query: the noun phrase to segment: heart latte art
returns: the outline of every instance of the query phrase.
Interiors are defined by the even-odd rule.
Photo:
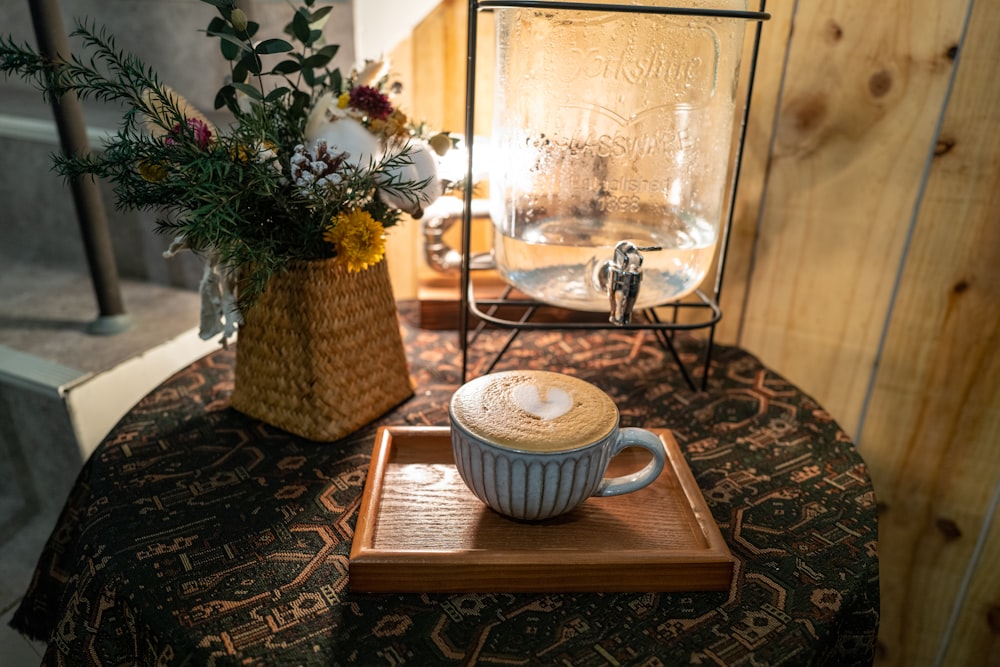
[[[557,387],[550,387],[543,398],[537,385],[531,383],[517,385],[512,388],[511,395],[514,405],[528,413],[543,420],[555,419],[569,412],[573,407],[573,400],[569,393]]]
[[[452,397],[451,411],[454,422],[476,436],[499,446],[528,451],[561,451],[587,445],[608,435],[617,424],[618,412],[614,402],[596,386],[571,376],[543,371],[507,371],[479,377],[462,386]]]

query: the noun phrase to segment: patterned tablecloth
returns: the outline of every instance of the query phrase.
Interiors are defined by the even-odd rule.
[[[410,325],[404,310],[405,334],[417,395],[371,426],[341,441],[323,444],[303,441],[240,414],[229,407],[235,353],[220,349],[175,375],[131,410],[86,463],[40,560],[34,580],[11,624],[23,633],[49,642],[44,664],[131,665],[432,665],[455,664],[510,665],[871,665],[878,623],[879,597],[875,498],[865,465],[845,433],[815,401],[741,349],[715,345],[707,392],[688,390],[671,359],[647,332],[524,332],[497,368],[544,368],[578,375],[606,389],[622,408],[623,425],[672,428],[737,563],[735,581],[729,592],[593,594],[359,594],[348,591],[348,556],[376,428],[380,424],[446,425],[448,399],[460,379],[461,356],[456,333],[425,331]],[[677,336],[682,358],[692,362],[705,350],[693,339]],[[500,333],[483,336],[472,357],[500,345]]]

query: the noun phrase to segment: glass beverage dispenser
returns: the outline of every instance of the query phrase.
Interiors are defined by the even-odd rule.
[[[746,0],[654,0],[614,6],[586,0],[572,3],[492,3],[495,18],[497,50],[489,188],[496,268],[509,284],[542,303],[583,311],[610,311],[611,323],[628,324],[633,309],[646,309],[681,299],[702,283],[712,264],[727,203],[738,77],[746,27]]]

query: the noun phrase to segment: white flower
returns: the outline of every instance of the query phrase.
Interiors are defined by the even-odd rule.
[[[358,121],[350,117],[339,117],[316,125],[312,130],[307,126],[305,138],[315,145],[324,140],[332,153],[348,153],[347,162],[364,170],[382,159],[382,148],[380,140],[370,132]]]
[[[379,181],[384,187],[379,188],[379,197],[386,204],[397,208],[417,218],[421,217],[424,209],[436,200],[442,194],[442,186],[438,175],[435,154],[425,141],[411,140],[407,145],[405,157],[391,165],[379,177]],[[407,188],[405,193],[401,193],[398,188],[394,188],[391,184],[415,184],[427,180],[419,190]],[[399,164],[404,161],[408,163]]]
[[[317,136],[323,126],[331,121],[331,119],[346,116],[346,111],[337,107],[337,99],[332,92],[327,92],[321,96],[309,114],[304,132],[304,137],[312,141],[312,137]]]
[[[279,173],[282,171],[281,163],[277,160],[277,155],[276,150],[268,145],[262,144],[257,146],[257,162],[260,163],[270,162],[272,168]]]

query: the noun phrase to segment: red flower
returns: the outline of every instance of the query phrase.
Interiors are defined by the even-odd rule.
[[[211,130],[202,120],[195,118],[186,119],[189,132],[188,136],[192,137],[199,148],[203,150],[207,149],[212,139],[212,134]],[[167,145],[174,145],[181,136],[181,124],[175,124],[168,136],[164,140]]]
[[[349,106],[364,113],[372,119],[384,120],[392,113],[393,108],[388,97],[375,88],[370,86],[358,86],[350,90],[350,97]]]

